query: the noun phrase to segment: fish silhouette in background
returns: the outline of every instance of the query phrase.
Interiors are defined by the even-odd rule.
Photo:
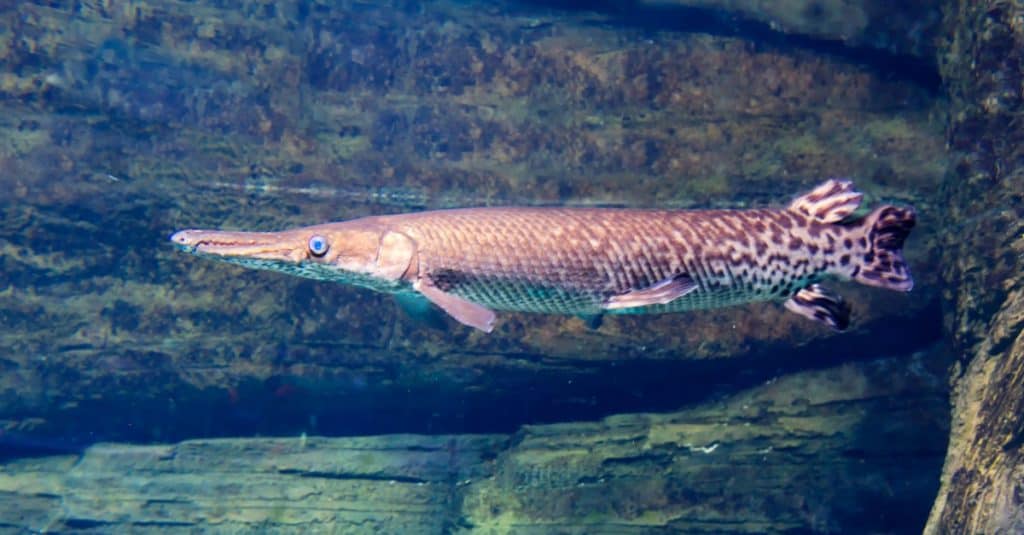
[[[183,230],[170,237],[179,248],[199,256],[320,280],[353,284],[396,295],[407,309],[429,310],[431,302],[461,323],[490,333],[497,310],[579,315],[592,318],[607,314],[661,313],[722,307],[757,301],[784,301],[786,309],[841,331],[849,325],[850,309],[843,299],[819,283],[832,277],[899,291],[909,291],[914,284],[900,249],[915,223],[915,212],[909,207],[882,205],[861,218],[852,217],[862,198],[850,181],[831,179],[779,209],[719,210],[655,210],[592,208],[522,207],[469,208],[374,216],[277,232],[245,232],[210,230]]]

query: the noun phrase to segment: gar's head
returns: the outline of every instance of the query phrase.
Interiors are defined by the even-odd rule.
[[[269,270],[315,279],[363,285],[380,289],[397,284],[410,269],[414,269],[415,246],[409,238],[402,234],[389,231],[381,226],[357,221],[319,225],[277,232],[249,232],[206,230],[182,230],[171,236],[171,241],[179,248],[194,255],[237,264],[249,268]]]

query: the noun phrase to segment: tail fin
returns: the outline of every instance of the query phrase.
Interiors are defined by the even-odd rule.
[[[852,278],[863,284],[901,291],[910,291],[913,286],[913,280],[902,254],[903,244],[916,222],[916,215],[913,209],[886,205],[876,209],[857,224],[863,228],[868,246],[868,251],[864,254],[862,263],[852,272]]]

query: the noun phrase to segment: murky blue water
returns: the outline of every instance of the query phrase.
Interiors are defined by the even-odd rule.
[[[259,2],[225,3],[26,2],[0,9],[0,532],[593,533],[919,532],[937,488],[947,433],[946,352],[940,348],[934,189],[945,170],[944,101],[929,39],[939,22],[937,5],[919,1],[884,15],[862,6],[809,2],[792,11],[639,3],[628,8],[598,3]],[[872,204],[914,205],[921,221],[905,250],[918,286],[907,295],[837,283],[854,308],[852,329],[839,335],[767,303],[694,313],[607,318],[597,327],[572,316],[503,313],[489,336],[450,321],[432,325],[407,316],[383,294],[206,261],[177,252],[167,237],[184,227],[268,231],[372,215],[455,207],[496,205],[727,208],[779,206],[828,177],[850,177]]]

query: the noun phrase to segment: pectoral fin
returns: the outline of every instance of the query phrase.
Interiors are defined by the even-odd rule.
[[[838,331],[846,330],[850,321],[850,307],[840,296],[817,284],[812,284],[798,291],[798,292],[785,302],[785,308],[809,319],[823,323]]]
[[[681,297],[697,289],[697,284],[687,274],[681,274],[649,286],[610,297],[604,305],[604,309],[611,310],[665,304]]]
[[[489,333],[493,330],[493,324],[496,316],[493,311],[481,305],[474,303],[450,293],[440,290],[429,281],[424,279],[419,279],[412,287],[425,297],[461,323]]]

